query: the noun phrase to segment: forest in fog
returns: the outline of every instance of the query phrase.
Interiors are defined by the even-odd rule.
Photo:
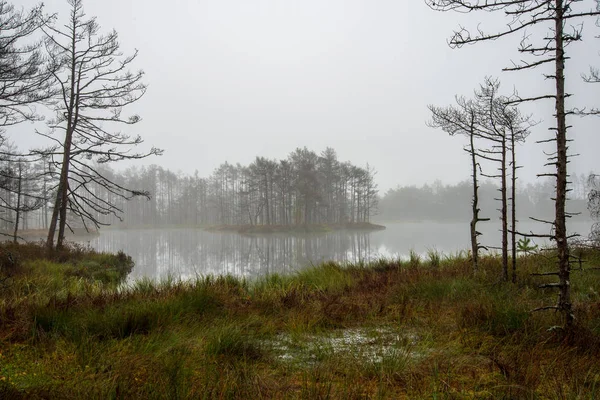
[[[466,180],[455,184],[449,185],[438,181],[420,186],[399,186],[386,192],[379,201],[379,212],[376,219],[383,221],[468,221],[471,217],[472,183]],[[539,179],[535,182],[518,186],[516,195],[517,215],[520,221],[525,221],[531,217],[551,219],[554,211],[554,203],[552,199],[554,189],[554,182],[550,179]],[[590,220],[590,212],[588,208],[588,195],[592,189],[590,186],[593,182],[583,175],[572,177],[570,197],[567,208],[574,214],[572,219],[585,220]],[[479,184],[481,216],[497,220],[500,204],[498,183],[491,180]]]
[[[92,216],[102,223],[119,227],[239,225],[290,225],[320,223],[327,224],[378,221],[467,221],[470,217],[472,182],[464,181],[454,184],[445,184],[440,181],[419,186],[398,186],[380,195],[376,181],[376,172],[368,166],[361,167],[339,160],[334,149],[328,147],[320,154],[302,147],[290,153],[286,159],[278,160],[259,157],[246,166],[224,162],[208,177],[171,171],[155,164],[116,170],[107,165],[96,165],[96,171],[119,186],[138,189],[144,195],[128,198],[112,193],[99,184],[92,184],[78,190],[82,199],[98,196],[121,211],[117,214],[103,215],[97,210]],[[57,168],[46,158],[40,158],[36,163],[27,162],[18,157],[7,155],[15,150],[5,144],[1,149],[5,155],[0,158],[0,168],[2,179],[0,183],[1,215],[0,226],[5,230],[12,229],[19,213],[20,229],[47,229],[52,208],[50,201],[56,190]],[[551,198],[555,187],[551,179],[520,185],[517,192],[518,216],[520,220],[552,216],[554,204]],[[572,177],[569,207],[575,219],[590,219],[587,203],[590,183],[585,175]],[[482,215],[496,219],[498,205],[498,183],[489,179],[480,186]],[[70,214],[70,227],[82,227],[75,215]]]
[[[439,181],[419,186],[398,186],[380,195],[375,181],[376,173],[370,166],[360,167],[339,160],[334,149],[328,148],[319,153],[304,148],[297,149],[281,160],[258,157],[247,166],[224,162],[208,177],[171,171],[155,164],[118,171],[106,165],[97,166],[97,172],[121,186],[143,190],[145,195],[127,199],[107,191],[99,184],[89,186],[90,194],[80,189],[81,198],[99,196],[122,211],[117,215],[102,215],[99,211],[93,214],[99,221],[119,227],[162,226],[253,225],[289,225],[319,223],[338,223],[380,221],[467,221],[470,217],[470,207],[472,184],[466,180],[455,184],[445,184]],[[19,212],[20,229],[47,228],[52,210],[50,202],[56,186],[56,168],[45,157],[34,163],[26,162],[12,155],[0,158],[2,211],[0,225],[5,230],[12,229]],[[548,179],[521,185],[517,193],[519,219],[552,216],[554,203],[551,198],[554,190],[553,182]],[[569,206],[576,219],[589,219],[587,196],[590,190],[587,176],[573,176]],[[498,206],[498,185],[490,180],[480,185],[482,214],[495,219]],[[81,226],[74,215],[70,215],[70,226]]]
[[[103,215],[98,209],[91,216],[100,223],[121,226],[158,226],[173,225],[190,226],[213,225],[282,225],[348,223],[368,222],[377,209],[378,193],[374,178],[375,173],[368,165],[364,168],[338,160],[335,150],[329,147],[319,154],[306,148],[298,148],[281,161],[258,157],[248,165],[223,163],[208,177],[173,172],[156,165],[129,168],[123,171],[114,170],[106,165],[97,165],[93,168],[101,176],[121,187],[136,188],[144,195],[128,198],[109,191],[100,183],[92,183],[79,188],[79,198],[83,201],[99,198],[121,210],[118,214]],[[47,200],[52,198],[57,178],[56,169],[46,157],[32,164],[13,157],[3,157],[0,164],[4,181],[1,187],[3,203],[3,229],[11,229],[20,212],[21,227],[25,229],[48,227],[50,208]],[[79,226],[76,216],[71,214],[69,226]]]

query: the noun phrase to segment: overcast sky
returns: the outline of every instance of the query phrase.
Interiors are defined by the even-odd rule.
[[[461,150],[465,142],[424,125],[429,118],[427,104],[446,105],[453,102],[455,93],[469,96],[486,75],[498,76],[507,95],[516,87],[522,95],[539,95],[547,85],[539,71],[524,73],[500,72],[512,59],[519,60],[518,37],[452,50],[445,43],[458,23],[476,28],[480,16],[431,11],[422,0],[201,0],[89,0],[84,3],[87,16],[96,16],[103,32],[117,29],[124,52],[140,51],[135,67],[145,70],[149,89],[145,97],[128,110],[144,118],[130,133],[142,135],[147,144],[165,149],[163,157],[144,160],[171,169],[208,176],[221,162],[248,164],[257,156],[281,159],[297,147],[305,146],[318,152],[329,146],[337,150],[339,158],[360,165],[371,164],[378,172],[377,179],[382,192],[399,184],[420,184],[438,179],[451,184],[469,178],[468,156]],[[600,39],[593,38],[600,30],[589,20],[584,27],[585,42],[572,45],[569,55],[567,89],[577,95],[570,104],[600,106],[600,85],[582,84],[580,76],[592,64],[600,65]],[[600,172],[598,118],[574,119],[572,123],[573,152],[582,154],[570,164],[572,173]],[[530,182],[543,168],[542,147],[534,142],[548,137],[553,104],[547,101],[525,108],[542,122],[534,130],[528,144],[520,148],[524,178]],[[67,0],[46,0],[46,11],[68,16]],[[10,137],[21,144],[40,139],[28,136],[31,127],[20,127],[19,137]],[[483,26],[498,26],[507,21],[487,16]],[[14,4],[30,7],[37,1],[21,0]]]

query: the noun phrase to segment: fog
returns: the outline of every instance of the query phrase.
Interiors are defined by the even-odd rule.
[[[462,152],[464,141],[424,125],[430,117],[427,104],[449,105],[457,94],[469,96],[486,75],[499,76],[508,95],[516,88],[522,95],[537,95],[549,82],[544,80],[541,70],[515,73],[501,72],[502,68],[521,58],[517,50],[519,36],[454,50],[445,43],[454,28],[460,24],[475,28],[481,17],[431,11],[423,1],[310,0],[292,1],[261,0],[183,1],[104,0],[84,3],[88,16],[97,16],[103,33],[115,28],[125,53],[140,50],[134,67],[144,69],[149,89],[145,96],[127,110],[144,118],[127,132],[142,135],[148,148],[152,145],[165,149],[165,155],[135,163],[155,163],[171,170],[208,176],[223,162],[249,164],[257,155],[280,160],[296,148],[306,146],[317,151],[333,146],[340,158],[361,166],[368,164],[378,172],[376,179],[382,191],[399,185],[420,184],[438,179],[446,183],[457,183],[469,177],[468,157]],[[593,64],[600,65],[600,40],[593,40],[600,30],[590,22],[585,26],[583,43],[574,43],[568,50],[572,58],[567,65],[567,91],[577,94],[569,99],[569,106],[599,106],[597,86],[582,83],[580,76]],[[541,122],[520,151],[524,169],[519,172],[526,182],[533,182],[545,162],[542,146],[534,143],[547,137],[553,106],[550,101],[525,105],[524,110]],[[598,158],[597,118],[571,118],[572,152],[581,154],[570,162],[571,171],[579,174],[600,169]],[[34,125],[21,124],[8,136],[22,147],[37,145],[41,139],[33,133]],[[69,12],[66,0],[45,1],[46,10],[64,17]],[[501,27],[505,21],[489,15],[482,21],[489,26]],[[30,7],[37,1],[21,0],[17,6]]]

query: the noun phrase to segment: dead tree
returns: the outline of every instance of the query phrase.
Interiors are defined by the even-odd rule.
[[[508,281],[508,221],[507,170],[509,146],[512,131],[519,134],[512,138],[515,142],[524,139],[524,134],[530,127],[529,119],[522,116],[517,107],[508,104],[508,98],[498,95],[499,81],[487,77],[484,82],[475,93],[474,99],[468,101],[461,97],[457,98],[457,106],[443,108],[428,106],[434,117],[427,125],[441,128],[452,135],[459,133],[469,136],[469,146],[465,148],[471,158],[471,169],[473,186],[471,232],[471,241],[473,256],[473,267],[477,270],[478,250],[484,248],[477,239],[480,234],[476,228],[478,222],[490,220],[487,218],[479,218],[478,174],[482,176],[501,179],[501,185],[499,190],[501,194],[501,203],[502,241],[503,279]],[[490,174],[484,173],[479,160],[490,161],[501,164],[498,168],[498,174]],[[475,140],[491,143],[491,146],[481,146],[476,149]],[[513,220],[513,232],[515,224]]]
[[[494,175],[483,175],[487,177],[500,179],[500,211],[502,227],[502,242],[501,246],[502,258],[502,272],[503,280],[508,281],[509,277],[509,251],[508,238],[510,233],[511,238],[512,272],[512,281],[516,283],[516,237],[517,233],[516,224],[516,172],[518,168],[516,161],[516,143],[524,141],[534,123],[529,116],[524,116],[508,97],[499,94],[500,82],[496,79],[486,77],[485,82],[476,93],[477,102],[479,113],[483,119],[481,126],[481,137],[491,142],[492,147],[480,150],[489,161],[493,161],[499,164],[498,173]],[[512,165],[510,173],[511,177],[511,194],[509,199],[508,189],[509,165]],[[509,224],[508,206],[509,200],[511,204],[510,229]]]
[[[494,80],[488,77],[475,93],[476,98],[477,112],[481,119],[481,129],[480,136],[491,143],[490,147],[481,149],[482,157],[489,161],[499,164],[496,174],[483,174],[483,176],[490,178],[500,179],[500,198],[495,200],[500,201],[500,206],[501,236],[502,279],[507,282],[509,277],[508,270],[508,207],[507,184],[507,157],[508,151],[507,147],[508,139],[507,133],[503,118],[505,105],[504,100],[498,93],[500,84],[498,80]]]
[[[596,67],[590,66],[589,73],[582,76],[585,82],[589,83],[593,83],[600,84],[600,69]],[[600,116],[600,108],[594,107],[589,110],[578,110],[578,114],[585,116],[586,115],[591,115]],[[596,9],[600,12],[600,0],[596,0],[597,5]],[[596,22],[596,26],[600,27],[600,17]],[[600,35],[595,37],[600,39]]]
[[[555,171],[542,176],[552,176],[556,179],[555,220],[549,222],[553,227],[553,233],[541,236],[550,238],[556,242],[558,271],[554,274],[558,277],[559,282],[543,285],[560,289],[557,305],[542,309],[556,309],[563,316],[565,328],[570,329],[574,320],[571,301],[570,278],[570,260],[566,221],[568,214],[566,210],[568,145],[566,116],[574,111],[565,110],[565,99],[570,95],[565,92],[565,72],[566,48],[570,43],[582,40],[583,19],[600,15],[600,9],[585,7],[589,2],[573,0],[425,0],[429,7],[437,11],[480,12],[495,12],[507,17],[509,21],[505,29],[491,33],[485,32],[479,25],[474,33],[463,27],[455,31],[449,40],[450,47],[460,47],[466,44],[490,41],[521,33],[523,37],[518,51],[535,59],[525,60],[503,69],[507,71],[519,71],[547,65],[553,65],[553,72],[543,74],[546,79],[553,79],[556,85],[553,92],[539,94],[524,98],[518,97],[512,100],[516,102],[546,100],[554,100],[556,126],[549,128],[556,134],[547,142],[554,141],[556,145],[556,152],[550,156],[548,166],[554,167]],[[538,37],[532,37],[526,30],[534,27],[546,27],[546,32]],[[571,26],[569,32],[565,26]]]
[[[512,282],[516,284],[517,248],[517,239],[518,231],[516,215],[517,205],[516,195],[517,191],[517,170],[521,167],[517,164],[516,147],[519,142],[524,142],[530,133],[530,129],[535,123],[528,116],[523,116],[516,107],[508,107],[504,110],[503,117],[504,124],[508,132],[509,142],[511,173],[511,227],[510,231],[511,237],[511,255],[512,277]]]
[[[112,200],[112,196],[128,199],[137,196],[149,196],[148,192],[130,189],[118,184],[100,172],[96,165],[130,159],[138,159],[161,154],[161,150],[153,148],[145,152],[134,152],[134,148],[143,142],[140,136],[132,137],[117,130],[116,126],[137,124],[141,118],[136,115],[122,117],[122,109],[140,99],[146,91],[142,71],[132,73],[127,70],[136,58],[137,52],[129,56],[124,56],[120,49],[117,32],[113,31],[105,35],[99,35],[99,25],[94,18],[86,19],[82,0],[68,0],[70,11],[68,22],[61,28],[46,23],[43,28],[46,35],[46,47],[50,58],[55,83],[59,88],[59,94],[54,107],[55,118],[48,122],[50,132],[38,134],[51,139],[59,146],[59,150],[46,154],[60,159],[60,177],[46,244],[49,249],[53,248],[55,233],[58,225],[57,248],[62,248],[67,225],[67,210],[78,217],[87,229],[89,222],[98,228],[102,223],[95,215],[99,214],[120,216],[121,211]],[[104,197],[91,186],[107,191],[110,196]],[[63,133],[62,139],[54,136],[57,132]]]
[[[472,100],[467,100],[463,97],[456,96],[456,106],[438,107],[431,105],[427,106],[432,113],[432,120],[426,124],[431,127],[440,128],[452,136],[459,134],[467,136],[469,140],[469,144],[463,149],[470,155],[473,191],[472,198],[472,215],[470,225],[471,246],[473,269],[474,273],[478,272],[479,252],[483,247],[479,242],[478,237],[482,234],[476,229],[479,222],[489,221],[489,218],[480,218],[478,173],[481,169],[479,162],[480,155],[475,145],[476,138],[479,137],[480,130],[479,126],[480,120],[477,107]]]
[[[6,224],[13,227],[12,240],[17,243],[19,225],[22,220],[26,220],[27,213],[37,210],[42,207],[46,200],[39,192],[37,185],[41,179],[45,178],[45,171],[39,173],[32,170],[31,166],[39,160],[31,154],[20,154],[15,146],[5,141],[0,146],[0,189],[2,194],[0,196],[0,208],[6,216],[0,218]]]
[[[51,73],[45,68],[39,42],[32,41],[32,37],[42,24],[50,19],[42,14],[42,6],[35,7],[28,12],[18,11],[6,1],[0,1],[0,127],[11,126],[27,120],[34,120],[39,119],[35,109],[35,104],[48,99],[52,94]]]
[[[36,160],[27,159],[23,156],[16,160],[16,164],[12,172],[14,176],[12,188],[16,197],[16,201],[13,205],[8,205],[8,208],[13,211],[15,216],[14,220],[13,241],[16,244],[19,238],[18,234],[19,226],[22,220],[26,221],[27,213],[40,209],[46,201],[46,199],[38,195],[34,189],[31,184],[39,181],[40,177],[31,173],[29,165]]]

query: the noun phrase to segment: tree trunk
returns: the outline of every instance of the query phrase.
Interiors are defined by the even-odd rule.
[[[46,246],[48,250],[52,250],[54,246],[54,239],[58,218],[60,206],[60,202],[62,197],[62,180],[61,180],[57,189],[57,193],[52,215],[49,226],[48,230],[48,234],[46,242]]]
[[[19,221],[20,219],[21,198],[22,182],[22,167],[20,164],[18,165],[19,173],[17,187],[17,200],[15,212],[16,212],[14,229],[13,238],[14,243],[17,243]]]
[[[63,188],[61,201],[60,208],[59,229],[56,248],[61,249],[63,248],[65,233],[67,212],[68,198],[69,187],[68,180],[68,163],[63,183]],[[70,140],[69,145],[70,147]]]
[[[556,142],[557,146],[556,163],[557,174],[556,179],[555,224],[555,236],[557,248],[559,269],[559,283],[560,287],[558,306],[563,315],[566,328],[570,329],[573,324],[573,316],[570,295],[570,276],[569,249],[567,241],[565,207],[566,209],[567,167],[567,133],[565,109],[565,90],[564,61],[565,63],[563,36],[564,10],[563,0],[555,0],[556,11],[555,24],[556,59],[555,63],[556,71],[556,119],[557,123]]]
[[[517,169],[516,158],[516,141],[515,132],[511,130],[511,159],[512,163],[511,188],[511,231],[512,273],[512,282],[515,284],[517,280],[516,275],[517,252],[516,245],[516,233],[517,229],[516,224],[516,179],[517,181],[516,173]]]
[[[507,201],[507,192],[506,161],[507,157],[506,140],[506,134],[502,137],[501,176],[501,209],[502,231],[502,258],[503,278],[504,282],[509,280],[508,263],[508,234]]]
[[[473,272],[478,273],[478,265],[479,259],[478,254],[479,246],[478,242],[477,223],[479,220],[478,193],[477,164],[474,142],[474,133],[471,131],[470,138],[470,150],[472,166],[473,191],[472,206],[472,219],[470,225],[472,252]]]
[[[68,181],[69,167],[71,155],[72,136],[76,125],[77,119],[76,113],[77,103],[75,90],[77,80],[76,59],[76,49],[75,51],[77,37],[76,33],[77,21],[77,13],[75,7],[72,11],[71,40],[71,52],[70,56],[71,60],[70,71],[71,79],[70,83],[69,104],[67,111],[67,128],[65,134],[65,139],[63,149],[63,159],[61,168],[61,172],[56,200],[47,239],[46,246],[49,250],[53,248],[54,237],[58,218],[60,213],[59,233],[57,243],[57,249],[62,247],[64,239],[64,228],[66,224],[66,212],[68,193]]]

